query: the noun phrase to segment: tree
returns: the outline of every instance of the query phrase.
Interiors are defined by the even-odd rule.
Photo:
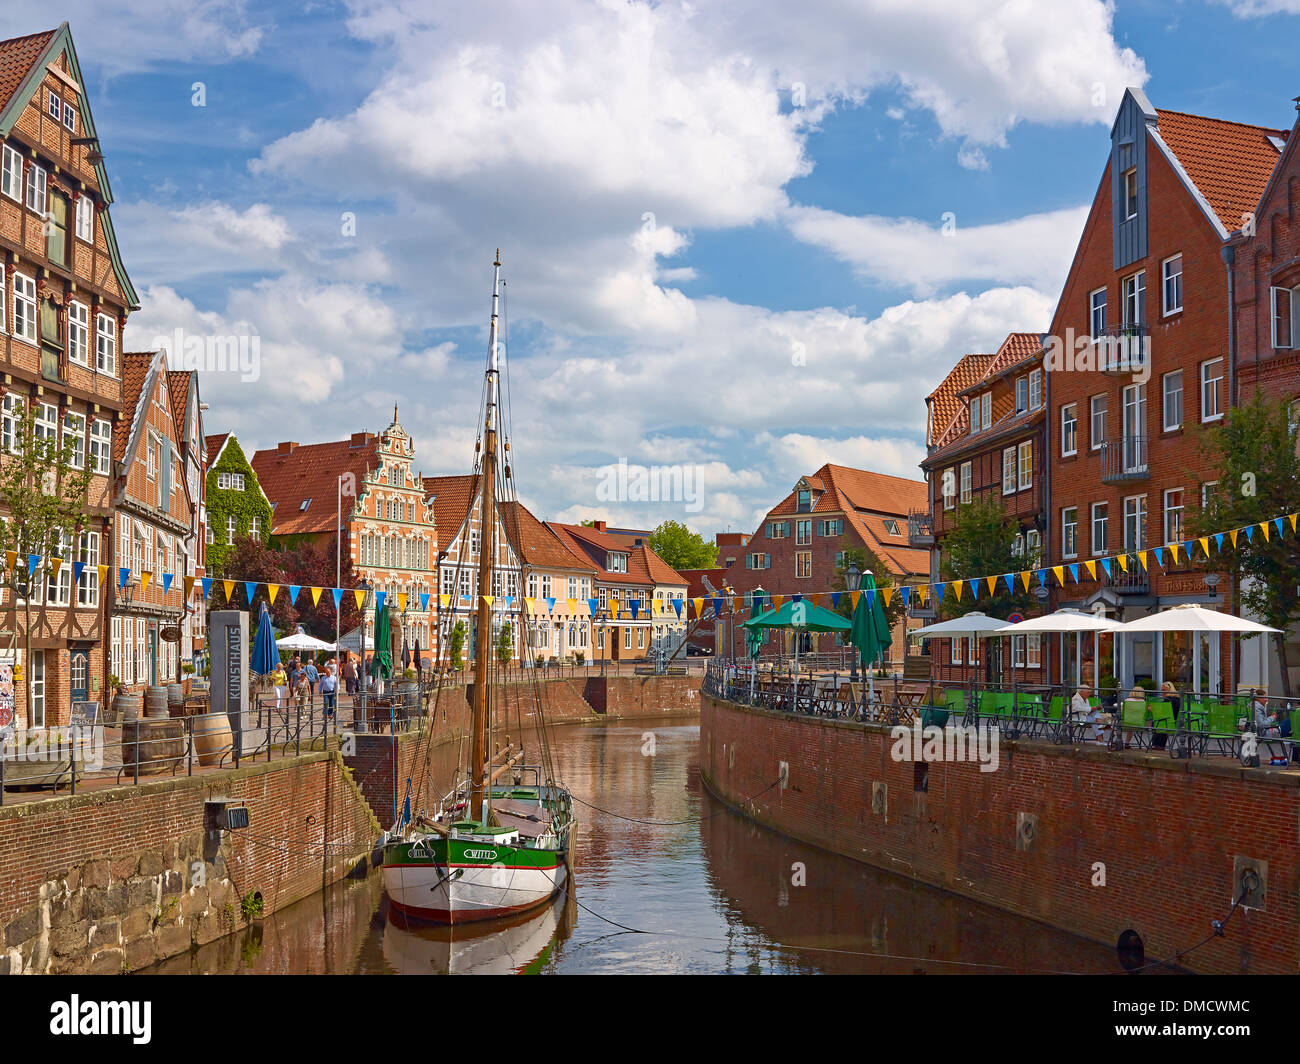
[[[841,560],[837,565],[832,590],[844,591],[848,588],[847,575],[850,565],[856,564],[860,574],[871,571],[877,588],[894,587],[896,583],[885,563],[866,546],[847,546],[848,541],[846,537],[841,541],[845,546],[841,553]],[[889,605],[882,604],[890,629],[894,629],[904,618],[906,608],[901,595],[894,594]],[[849,620],[853,617],[852,595],[843,595],[835,611]]]
[[[1197,538],[1266,521],[1300,510],[1300,459],[1297,455],[1298,435],[1287,402],[1270,401],[1257,393],[1251,401],[1229,411],[1226,421],[1201,435],[1202,450],[1220,469],[1217,489],[1207,494],[1204,506],[1188,518],[1189,533]],[[1286,540],[1271,527],[1268,539],[1257,529],[1250,539],[1240,534],[1234,551],[1225,542],[1222,558],[1200,563],[1203,569],[1227,569],[1238,585],[1242,606],[1282,633],[1273,636],[1284,694],[1291,696],[1286,632],[1300,617],[1300,604],[1294,592],[1300,581],[1300,554],[1293,539]]]
[[[501,627],[498,634],[495,650],[495,654],[498,662],[503,665],[508,665],[513,655],[512,627],[509,622],[505,622]]]
[[[953,530],[944,538],[940,573],[942,582],[949,582],[993,575],[999,577],[991,594],[984,580],[972,596],[968,585],[964,585],[960,602],[951,586],[938,610],[945,619],[962,615],[974,608],[977,597],[983,612],[1004,619],[1012,612],[1025,612],[1036,603],[1033,595],[1024,588],[1017,574],[1036,565],[1037,560],[1014,553],[1014,532],[1001,505],[995,501],[976,500],[959,506]],[[1012,590],[1007,587],[1003,574],[1013,574]]]
[[[464,668],[463,654],[468,628],[463,620],[458,620],[452,629],[449,642],[449,659],[452,668],[458,672]]]
[[[16,552],[16,560],[6,579],[15,613],[20,599],[23,607],[23,661],[27,674],[24,686],[28,726],[31,727],[31,591],[42,581],[55,576],[51,558],[61,559],[60,571],[71,572],[89,516],[87,510],[91,474],[82,455],[80,470],[73,465],[78,458],[75,443],[65,433],[62,447],[58,442],[58,429],[37,431],[35,404],[27,403],[14,427],[14,439],[4,441],[6,453],[0,463],[0,509],[7,515],[0,523],[0,550]],[[29,558],[40,558],[33,572]]]
[[[698,533],[694,532],[682,523],[666,519],[649,536],[649,545],[667,565],[677,570],[711,568],[716,566],[717,554],[716,544],[709,543]]]

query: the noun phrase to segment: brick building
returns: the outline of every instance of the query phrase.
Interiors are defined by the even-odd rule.
[[[929,581],[940,581],[945,539],[955,530],[965,504],[995,501],[1006,515],[1006,531],[1023,569],[1037,566],[1047,519],[1047,493],[1041,469],[1047,448],[1046,397],[1041,334],[1012,332],[993,355],[966,355],[927,401],[929,425],[936,426],[923,464],[929,495],[928,511],[909,517],[909,545],[930,548]],[[954,638],[927,647],[935,679],[959,679],[981,662],[982,640]],[[1041,636],[1017,638],[1001,674],[1009,680],[1014,669],[1018,683],[1042,683],[1045,678]],[[928,620],[936,617],[932,601],[912,612]]]
[[[11,425],[22,410],[35,406],[41,432],[71,443],[93,474],[89,491],[90,521],[64,558],[85,564],[74,592],[68,564],[42,578],[54,597],[41,590],[33,597],[31,662],[23,662],[24,617],[7,594],[0,636],[0,690],[16,667],[25,667],[25,681],[16,685],[17,720],[32,727],[67,722],[73,699],[100,698],[105,674],[103,608],[97,566],[105,562],[111,536],[111,437],[120,431],[123,396],[118,345],[128,312],[138,307],[138,298],[123,267],[108,210],[113,198],[70,31],[66,23],[53,30],[0,42],[0,250],[5,258],[0,280],[0,365],[5,421]]]
[[[114,438],[114,564],[110,571],[110,585],[115,591],[111,620],[111,672],[130,688],[175,682],[181,678],[181,630],[188,615],[182,580],[192,569],[194,514],[198,507],[190,495],[171,392],[174,379],[167,369],[165,350],[154,353],[126,353],[122,358],[126,428]],[[119,571],[128,570],[125,585]]]
[[[175,575],[180,582],[184,576],[200,581],[206,574],[206,440],[203,429],[203,413],[207,406],[200,400],[198,371],[167,370],[167,378],[183,475],[191,504],[190,529],[184,538],[185,571]],[[182,661],[198,662],[206,652],[205,610],[188,597],[183,603],[180,651]]]
[[[1255,209],[1253,227],[1245,226],[1231,237],[1234,359],[1238,368],[1237,399],[1248,403],[1258,391],[1271,400],[1285,400],[1293,406],[1293,422],[1300,423],[1300,135],[1300,121],[1286,137],[1285,147]],[[1282,688],[1275,655],[1263,640],[1243,641],[1241,656],[1243,682],[1260,682],[1274,692]],[[1292,631],[1288,636],[1290,662],[1300,661],[1300,633]],[[1292,668],[1291,688],[1300,687],[1300,668]]]
[[[387,601],[402,611],[405,634],[427,652],[436,636],[435,613],[438,537],[433,511],[418,473],[412,470],[415,445],[398,420],[395,406],[393,422],[380,434],[359,431],[346,440],[310,445],[282,442],[274,449],[255,452],[251,465],[272,508],[271,543],[287,547],[308,542],[326,550],[333,548],[339,527],[343,528],[342,549],[349,554],[358,581],[387,594]],[[372,648],[374,611],[367,608],[364,628],[367,648]],[[421,594],[430,594],[428,610],[421,607]]]
[[[928,507],[926,482],[830,464],[799,480],[792,491],[769,512],[749,539],[743,557],[727,568],[727,582],[745,599],[736,603],[737,612],[743,609],[753,592],[760,589],[768,596],[832,592],[835,586],[840,555],[847,549],[869,548],[889,570],[886,574],[876,574],[878,582],[909,583],[928,580],[929,552],[909,546],[908,517]],[[896,626],[886,662],[900,662],[908,651],[904,635],[905,620]],[[806,635],[804,649],[829,651],[838,644],[835,635]],[[746,654],[743,637],[730,622],[726,638],[729,652],[740,658]],[[773,652],[787,636],[775,631],[768,636]]]
[[[1220,606],[1233,592],[1226,577],[1213,589],[1199,569],[1187,564],[1185,518],[1216,485],[1217,474],[1202,453],[1197,430],[1220,423],[1233,397],[1225,252],[1231,235],[1254,210],[1277,162],[1285,131],[1154,109],[1141,90],[1129,89],[1111,131],[1111,150],[1053,319],[1046,356],[1050,452],[1044,565],[1078,565],[1081,578],[1053,591],[1054,605],[1090,609],[1099,602],[1110,616],[1129,621],[1153,609],[1191,601]],[[1177,632],[1133,639],[1133,653],[1116,664],[1104,640],[1101,675],[1115,674],[1125,687],[1142,678],[1190,685],[1197,669],[1204,684],[1212,678],[1208,645]],[[1090,577],[1085,561],[1124,552],[1130,557],[1128,571]],[[1157,548],[1165,555],[1163,567],[1150,554],[1144,570],[1138,553]]]

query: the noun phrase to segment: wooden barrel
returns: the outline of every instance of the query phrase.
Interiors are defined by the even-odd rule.
[[[114,708],[115,721],[122,723],[133,722],[139,719],[142,707],[141,696],[137,693],[129,693],[121,690],[115,697]]]
[[[138,761],[140,775],[183,770],[185,762],[184,720],[156,719],[147,718],[124,724],[122,742],[122,759],[124,767],[131,773]]]
[[[227,714],[222,712],[200,714],[192,718],[192,729],[194,748],[199,764],[205,766],[219,765],[224,755],[229,764],[233,740],[232,732]]]
[[[173,718],[185,716],[185,693],[184,686],[179,683],[171,683],[167,685],[168,701],[168,715]]]
[[[169,700],[167,687],[162,686],[151,686],[146,689],[144,700],[144,716],[149,719],[164,719],[169,716],[168,709]]]

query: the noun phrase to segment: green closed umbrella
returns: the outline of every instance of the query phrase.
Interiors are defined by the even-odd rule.
[[[747,627],[743,623],[747,653],[752,662],[756,662],[760,655],[764,636],[763,629],[757,626]],[[755,666],[751,664],[751,682],[750,686],[751,704],[754,700]]]
[[[391,639],[388,612],[381,597],[377,596],[375,623],[375,632],[374,675],[387,680],[392,674],[392,658],[390,645]]]
[[[778,608],[745,622],[742,626],[747,629],[790,628],[798,632],[809,631],[826,632],[837,631],[848,631],[851,627],[848,621],[837,614],[801,598],[799,601],[788,601]],[[796,639],[794,665],[794,704],[797,708],[798,684],[798,641]]]
[[[867,675],[870,699],[874,700],[874,681],[871,669],[883,653],[892,643],[892,636],[885,613],[882,595],[878,593],[872,572],[863,573],[859,589],[862,593],[854,610],[849,640],[859,651],[863,668]]]

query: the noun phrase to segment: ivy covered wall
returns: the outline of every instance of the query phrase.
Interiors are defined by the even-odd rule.
[[[272,510],[253,470],[235,436],[231,433],[217,461],[208,471],[206,482],[206,500],[208,525],[213,541],[206,548],[206,568],[209,575],[223,575],[226,558],[233,548],[226,543],[227,518],[234,515],[236,538],[250,535],[253,517],[260,518],[263,542],[269,539],[272,526]],[[220,473],[235,473],[244,475],[244,491],[218,488]]]

